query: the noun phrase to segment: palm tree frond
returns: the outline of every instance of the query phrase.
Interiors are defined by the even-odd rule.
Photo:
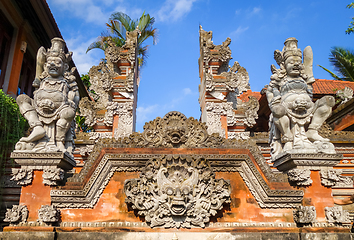
[[[328,69],[320,65],[317,65],[329,73],[332,77],[333,78],[337,80],[343,80],[340,78],[331,71]]]
[[[143,65],[147,56],[148,45],[143,46],[143,44],[148,38],[152,37],[154,46],[157,42],[157,29],[152,27],[155,22],[155,18],[144,12],[139,19],[133,20],[126,14],[121,12],[117,12],[113,13],[106,24],[108,32],[106,33],[102,33],[98,40],[94,42],[88,47],[87,52],[95,48],[98,48],[104,50],[107,48],[107,37],[111,38],[114,43],[121,48],[125,44],[126,38],[126,32],[130,32],[139,29],[140,33],[138,40],[138,50],[139,66]]]
[[[354,53],[346,49],[339,47],[333,47],[331,51],[331,54],[329,58],[330,63],[333,65],[334,69],[338,74],[342,76],[342,80],[353,81],[354,81]]]

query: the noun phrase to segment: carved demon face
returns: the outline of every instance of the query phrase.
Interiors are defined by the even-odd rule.
[[[157,184],[162,193],[167,195],[168,199],[167,204],[170,210],[173,215],[183,215],[187,209],[188,204],[188,196],[193,192],[193,186],[196,186],[198,183],[198,178],[199,178],[197,169],[193,168],[186,169],[184,166],[173,166],[169,168],[160,168],[157,174]]]
[[[230,202],[230,184],[222,179],[216,179],[208,161],[203,158],[198,158],[176,155],[170,155],[159,158],[150,159],[143,168],[139,179],[127,179],[124,185],[124,189],[126,196],[126,203],[131,204],[132,208],[137,210],[138,214],[144,217],[151,227],[159,226],[167,228],[174,227],[180,228],[181,227],[189,228],[192,226],[204,227],[206,223],[210,221],[210,216],[215,216],[216,213],[223,208],[223,203]]]
[[[59,78],[57,77],[63,76],[64,71],[68,68],[67,64],[63,62],[63,60],[59,57],[49,56],[51,57],[48,57],[46,62],[44,66],[46,72],[48,72],[48,74],[54,78]]]
[[[300,56],[289,56],[285,61],[285,67],[287,72],[290,77],[297,77],[300,75],[301,71],[303,68],[302,60]]]

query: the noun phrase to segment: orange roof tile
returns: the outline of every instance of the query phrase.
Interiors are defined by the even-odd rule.
[[[336,91],[344,89],[346,87],[348,87],[354,90],[354,82],[344,81],[336,80],[316,79],[315,83],[313,83],[313,94],[334,94],[337,92]]]
[[[258,99],[256,100],[259,100],[261,96],[260,92],[252,92],[252,90],[248,90],[242,94],[237,98],[241,99],[243,102],[247,102],[249,101],[248,96],[252,96],[256,98]]]

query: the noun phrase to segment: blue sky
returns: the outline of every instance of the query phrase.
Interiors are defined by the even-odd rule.
[[[276,64],[273,58],[273,52],[277,49],[282,50],[284,40],[289,37],[296,37],[299,42],[299,48],[304,49],[308,44],[312,47],[314,54],[314,78],[332,79],[327,73],[316,65],[320,64],[332,70],[328,60],[331,46],[339,46],[351,49],[354,42],[354,34],[348,36],[345,31],[354,15],[354,9],[347,9],[346,5],[351,2],[342,0],[302,1],[249,1],[175,0],[99,0],[48,0],[49,5],[70,51],[74,52],[73,58],[80,73],[87,73],[91,66],[98,65],[100,59],[104,57],[103,51],[96,49],[85,54],[87,47],[106,29],[105,24],[112,13],[119,11],[124,12],[134,19],[139,17],[144,11],[157,19],[154,26],[158,29],[158,43],[152,46],[152,39],[146,43],[150,46],[146,65],[141,70],[141,79],[138,96],[137,121],[137,131],[142,131],[145,122],[152,120],[158,116],[163,117],[167,112],[175,110],[198,119],[200,115],[198,99],[198,85],[200,81],[198,74],[199,42],[199,24],[207,31],[213,31],[213,44],[220,44],[229,36],[232,40],[230,47],[232,51],[232,58],[230,65],[237,61],[248,70],[252,91],[260,91],[269,81],[271,64]]]

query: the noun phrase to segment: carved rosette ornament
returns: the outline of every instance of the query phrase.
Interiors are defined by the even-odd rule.
[[[345,223],[350,224],[351,222],[350,218],[349,217],[349,212],[345,210],[343,210],[341,206],[336,206],[334,207],[325,207],[325,213],[327,221],[330,223],[345,224]]]
[[[312,180],[310,174],[311,176],[311,170],[307,169],[292,169],[287,172],[288,177],[290,182],[294,183],[299,186],[307,186],[311,185],[313,181]]]
[[[300,206],[295,210],[293,211],[293,215],[294,221],[298,224],[310,224],[316,221],[316,210],[314,206]]]
[[[230,203],[230,198],[231,188],[230,184],[223,179],[216,179],[207,159],[200,158],[196,158],[189,156],[185,157],[180,155],[169,156],[149,160],[138,179],[130,179],[125,181],[124,188],[126,196],[126,203],[131,204],[132,208],[137,210],[138,215],[145,216],[145,220],[150,224],[150,227],[178,228],[205,227],[205,224],[209,222],[211,216],[215,216],[223,207],[225,203]]]
[[[336,154],[333,144],[327,139],[322,137],[318,134],[318,130],[331,113],[332,107],[336,104],[333,96],[325,96],[314,103],[312,100],[312,85],[315,81],[312,68],[313,62],[313,54],[310,46],[306,47],[302,53],[297,44],[298,41],[294,38],[289,38],[284,42],[284,47],[282,51],[276,50],[274,53],[274,58],[280,67],[278,70],[273,64],[271,67],[272,74],[270,83],[267,88],[266,94],[269,106],[272,112],[270,119],[270,135],[271,153],[273,160],[284,153],[293,153],[314,154],[319,153],[332,154]]]
[[[38,211],[38,220],[39,222],[50,223],[54,223],[59,221],[60,219],[60,212],[55,206],[49,205],[42,205],[40,209]]]
[[[23,223],[27,222],[28,212],[27,206],[23,205],[19,204],[21,205],[13,205],[12,209],[7,209],[5,216],[4,222],[8,222],[12,224]]]

